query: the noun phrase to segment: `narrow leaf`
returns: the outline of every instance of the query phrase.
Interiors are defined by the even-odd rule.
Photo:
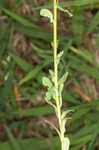
[[[13,19],[22,24],[25,26],[30,27],[34,27],[32,28],[36,27],[36,26],[27,20],[23,18],[8,10],[4,8],[1,10],[4,10],[2,11]]]
[[[67,13],[71,18],[73,16],[71,12],[69,10],[65,9],[58,5],[58,9],[61,11]]]
[[[89,25],[88,30],[87,34],[88,32],[88,34],[92,32],[96,27],[99,23],[99,10],[94,17]]]
[[[11,142],[12,146],[14,150],[21,150],[20,145],[19,145],[14,137],[11,132],[9,128],[7,127],[6,126],[6,130],[9,138]]]
[[[31,79],[35,78],[36,76],[37,78],[37,75],[39,72],[45,65],[43,62],[42,64],[38,65],[32,69],[33,70],[29,72],[19,83],[20,85],[30,80]]]
[[[64,83],[67,78],[68,74],[68,72],[66,72],[61,78],[58,82],[59,85]]]
[[[21,68],[22,69],[24,70],[22,71],[28,72],[33,69],[33,66],[25,61],[25,60],[13,54],[11,54],[11,55],[14,60]]]

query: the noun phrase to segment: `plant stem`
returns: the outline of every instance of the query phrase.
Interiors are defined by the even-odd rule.
[[[54,8],[53,6],[54,10],[53,9],[54,13],[54,19],[53,28],[54,32],[53,30],[53,36],[54,50],[54,72],[55,76],[54,83],[56,91],[56,97],[55,101],[56,99],[57,112],[57,116],[59,124],[60,134],[61,132],[61,110],[59,101],[58,86],[58,72],[57,57],[57,0],[53,0],[54,3],[53,4]]]

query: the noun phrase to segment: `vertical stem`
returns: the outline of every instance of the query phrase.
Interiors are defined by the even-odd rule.
[[[53,35],[54,49],[54,72],[55,76],[54,83],[56,91],[56,99],[57,113],[57,118],[58,118],[60,133],[61,131],[61,111],[59,102],[58,87],[58,72],[57,57],[57,0],[53,0],[54,4],[53,2],[54,8],[53,6],[54,10],[53,9],[54,13],[54,19],[53,28],[54,32],[53,30]]]
[[[68,148],[67,146],[69,146],[69,142],[67,141],[66,140],[64,136],[64,131],[61,130],[64,130],[62,126],[63,126],[62,123],[63,123],[62,121],[62,117],[61,108],[59,100],[59,92],[58,77],[58,71],[57,56],[57,7],[58,3],[57,5],[57,0],[53,0],[53,8],[54,16],[53,31],[53,39],[54,49],[53,47],[54,53],[54,83],[56,95],[55,97],[56,105],[57,117],[59,125],[59,134],[61,145],[61,150],[64,150]]]

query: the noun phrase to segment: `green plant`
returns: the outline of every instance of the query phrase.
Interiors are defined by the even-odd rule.
[[[62,111],[62,93],[64,85],[63,85],[68,76],[68,72],[66,72],[60,79],[58,76],[58,72],[60,60],[63,54],[63,52],[62,50],[59,54],[57,51],[58,50],[57,33],[57,10],[59,9],[61,11],[65,12],[69,14],[69,16],[73,16],[72,15],[68,10],[64,10],[61,6],[60,7],[57,0],[53,0],[53,9],[54,15],[47,9],[43,9],[40,11],[40,15],[46,17],[48,17],[50,19],[50,23],[54,24],[53,25],[53,42],[54,60],[54,72],[51,70],[49,70],[50,75],[49,79],[48,77],[43,77],[42,81],[44,86],[48,87],[47,88],[47,90],[45,98],[46,102],[51,105],[54,109],[58,120],[59,125],[59,129],[57,129],[54,125],[47,121],[57,132],[59,136],[61,143],[61,149],[64,150],[68,150],[69,148],[70,143],[69,138],[65,137],[65,128],[66,122],[68,118],[66,116],[69,111],[70,113],[70,110],[64,111]],[[55,105],[51,100],[51,99],[55,100]]]
[[[31,150],[35,149],[38,150],[51,149],[60,150],[60,144],[58,136],[55,136],[53,131],[51,132],[50,128],[45,127],[38,125],[33,121],[32,124],[34,134],[32,139],[31,135],[27,138],[24,139],[24,135],[28,133],[25,127],[31,132],[31,128],[27,124],[32,121],[31,117],[35,117],[40,118],[45,114],[44,118],[53,113],[54,111],[53,107],[48,106],[44,107],[46,102],[41,99],[43,95],[41,91],[42,89],[41,80],[42,76],[48,76],[46,71],[44,71],[48,68],[52,68],[53,59],[53,55],[52,48],[50,44],[53,38],[52,33],[47,28],[47,30],[42,26],[38,16],[39,16],[39,9],[44,8],[52,8],[52,3],[51,5],[50,0],[44,1],[44,5],[39,7],[40,2],[39,0],[35,6],[35,1],[31,0],[27,1],[32,4],[31,5],[36,13],[32,14],[18,14],[18,9],[22,8],[21,5],[23,2],[22,0],[16,1],[8,7],[6,7],[5,2],[2,0],[0,2],[0,8],[2,8],[0,14],[0,34],[1,32],[0,41],[0,109],[0,125],[2,128],[2,122],[8,122],[8,130],[6,127],[6,133],[9,139],[6,143],[1,141],[7,140],[3,133],[1,131],[0,138],[0,149],[4,150],[21,149],[27,150],[27,149]],[[61,7],[69,7],[73,12],[73,17],[71,18],[66,17],[64,20],[65,15],[61,16],[61,22],[66,24],[66,31],[67,31],[69,26],[70,32],[62,35],[63,31],[62,26],[57,38],[58,40],[58,49],[65,51],[63,56],[63,52],[59,54],[62,55],[61,60],[59,65],[58,63],[58,78],[60,79],[61,75],[64,74],[64,70],[68,67],[69,73],[69,80],[65,84],[67,91],[64,86],[63,94],[64,104],[64,109],[75,110],[75,114],[72,114],[72,119],[69,119],[66,124],[67,128],[66,133],[70,140],[70,150],[76,150],[83,149],[83,146],[87,150],[94,150],[99,148],[99,137],[98,139],[99,131],[99,123],[98,119],[99,113],[99,95],[97,97],[96,84],[99,80],[99,64],[95,62],[94,52],[97,51],[99,40],[98,36],[99,30],[99,10],[98,12],[99,4],[99,0],[72,0],[64,2],[60,2],[57,7],[61,11],[68,13],[71,13]],[[37,57],[36,64],[34,59],[32,59],[33,64],[31,64],[31,59],[29,56],[29,60],[21,56],[19,52],[17,57],[16,53],[12,54],[13,37],[16,32],[24,35],[28,40],[28,45],[30,42],[33,49],[32,57]],[[50,71],[49,79],[51,83],[50,85],[52,88],[47,87],[48,91],[46,94],[47,100],[49,96],[48,102],[54,106],[56,100],[52,101],[50,98],[54,90],[54,84],[51,77],[55,78],[54,77],[54,72]],[[16,80],[19,88],[19,100],[26,100],[26,102],[22,101],[22,109],[19,111],[13,87],[13,80]],[[86,77],[96,81],[90,84],[93,85],[88,88],[84,80],[85,75]],[[11,132],[14,128],[18,129],[18,136],[15,140],[15,134]],[[31,101],[35,101],[39,96],[41,100],[37,102],[34,106],[30,105]],[[51,17],[50,23],[54,23],[54,19],[51,13],[48,16]],[[90,89],[93,89],[93,98],[88,93]],[[78,93],[74,91],[74,85],[78,86]],[[91,17],[90,19],[85,15],[90,12]],[[83,39],[83,33],[87,37],[88,41]],[[19,69],[16,75],[16,64]],[[36,25],[34,21],[40,23],[40,26]],[[89,47],[89,51],[87,51],[86,45],[87,43]],[[82,97],[79,92],[79,88],[82,91]],[[47,139],[41,135],[46,135],[49,137]],[[70,20],[70,25],[65,23]],[[96,37],[92,36],[94,38],[90,38],[90,34]],[[24,110],[24,106],[27,102],[26,108]],[[19,76],[22,75],[21,81],[19,77]],[[84,20],[88,19],[88,23]],[[17,116],[24,116],[21,118]],[[42,13],[46,12],[46,9]],[[21,68],[22,72],[19,72]],[[49,12],[47,9],[47,14]],[[91,40],[91,39],[95,41],[93,42]],[[92,43],[96,43],[95,45]],[[82,82],[84,83],[82,86]],[[47,17],[46,13],[45,16]]]

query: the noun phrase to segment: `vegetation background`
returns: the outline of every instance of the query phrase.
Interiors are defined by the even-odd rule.
[[[0,0],[0,150],[34,150],[32,149],[40,150],[60,150],[60,144],[56,132],[44,121],[48,120],[57,126],[57,121],[52,108],[46,104],[44,97],[46,90],[42,85],[42,77],[48,75],[48,70],[53,68],[53,50],[51,45],[53,37],[52,30],[52,26],[46,18],[40,16],[40,8],[48,8],[52,10],[52,0]],[[64,88],[63,95],[64,110],[71,109],[75,111],[69,115],[70,118],[67,123],[66,130],[66,134],[70,139],[71,145],[70,150],[99,150],[99,76],[99,0],[60,0],[60,5],[65,8],[70,10],[74,16],[69,18],[68,14],[58,11],[58,51],[63,50],[64,52],[59,68],[60,68],[59,74],[60,76],[67,71],[69,72],[69,76]]]

